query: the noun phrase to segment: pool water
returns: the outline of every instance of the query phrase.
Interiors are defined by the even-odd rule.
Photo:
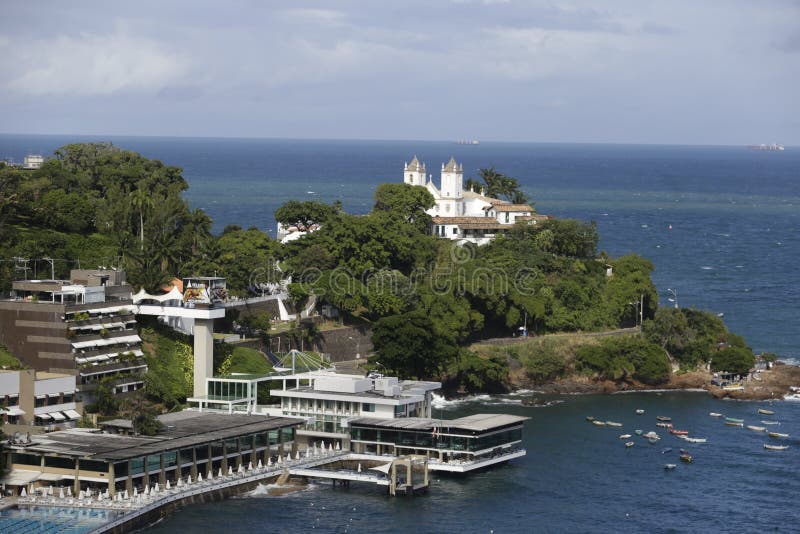
[[[117,518],[119,513],[114,511],[43,506],[23,506],[0,510],[0,534],[52,533],[77,534],[83,534]]]

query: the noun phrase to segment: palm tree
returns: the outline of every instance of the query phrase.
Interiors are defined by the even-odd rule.
[[[140,250],[144,250],[144,211],[149,210],[153,208],[153,201],[149,191],[146,190],[140,182],[138,189],[131,192],[131,201],[133,206],[139,211],[140,219]]]
[[[192,242],[191,250],[193,257],[199,253],[200,244],[211,236],[211,230],[212,220],[202,209],[198,208],[190,212],[187,225],[191,236]]]

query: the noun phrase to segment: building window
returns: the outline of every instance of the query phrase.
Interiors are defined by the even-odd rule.
[[[457,234],[457,229],[458,228],[454,227],[452,229],[452,234],[455,235]]]
[[[373,403],[362,403],[362,412],[375,412],[375,404]]]
[[[505,223],[509,223],[510,222],[509,219],[510,215],[507,211],[505,214]]]

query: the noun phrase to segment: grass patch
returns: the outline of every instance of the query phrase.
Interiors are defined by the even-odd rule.
[[[0,345],[0,368],[13,369],[22,369],[26,367],[15,357],[11,354],[5,346]]]

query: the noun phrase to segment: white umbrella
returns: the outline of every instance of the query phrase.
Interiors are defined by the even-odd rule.
[[[67,486],[67,495],[68,497],[72,497],[72,491],[71,486]]]
[[[27,492],[25,487],[23,487],[21,491],[21,497],[27,497]]]
[[[138,487],[134,487],[133,491],[133,495],[134,497],[138,497],[139,493],[138,492]]]
[[[129,494],[127,489],[125,489],[123,493],[123,498],[127,500],[128,498],[129,500]]]
[[[78,500],[81,501],[84,499],[84,492],[81,490],[78,495]]]
[[[109,490],[108,486],[105,491],[105,497],[108,498],[110,497]]]
[[[277,457],[277,464],[280,465],[283,463],[282,460],[282,456],[279,454]]]
[[[231,467],[229,464],[227,475],[229,476],[233,475],[232,465]]]
[[[243,464],[240,463],[238,469],[237,468],[237,473],[240,474],[244,473],[244,468]]]
[[[300,453],[299,448],[296,452],[295,459],[296,460],[300,460]]]
[[[165,486],[166,490],[170,490],[171,489],[171,485],[169,479],[168,479]]]
[[[178,478],[176,486],[179,488],[183,486],[183,482],[182,478]]]
[[[102,501],[104,497],[103,493],[98,493],[97,500],[99,502],[101,502]]]
[[[217,477],[220,478],[223,476],[222,468],[220,467],[218,472]]]
[[[292,461],[291,460],[291,454],[287,453],[286,460],[288,462]]]
[[[203,478],[202,477],[202,473],[200,472],[198,472],[197,478],[197,482],[202,482]],[[209,473],[209,478],[211,478],[211,476]]]
[[[271,456],[269,456],[267,462],[267,466],[270,467],[272,466],[272,463]]]
[[[257,469],[259,469],[259,470],[263,469],[263,465],[261,459],[258,460]]]
[[[253,468],[253,464],[251,460],[248,464],[247,469],[247,471],[251,471]]]
[[[149,495],[150,491],[150,486],[148,485],[146,485],[144,491],[144,495]]]
[[[336,450],[341,450],[341,447],[339,442],[337,442],[336,445]]]
[[[65,498],[64,489],[65,488],[61,487],[59,489],[59,499],[63,499]]]
[[[360,462],[359,461],[357,468],[357,472],[360,473],[362,472],[362,466]]]
[[[207,479],[210,481],[213,480],[214,476],[213,475],[213,471],[209,471]]]
[[[49,496],[53,496],[54,494],[53,486],[51,484],[48,488],[47,493]]]

